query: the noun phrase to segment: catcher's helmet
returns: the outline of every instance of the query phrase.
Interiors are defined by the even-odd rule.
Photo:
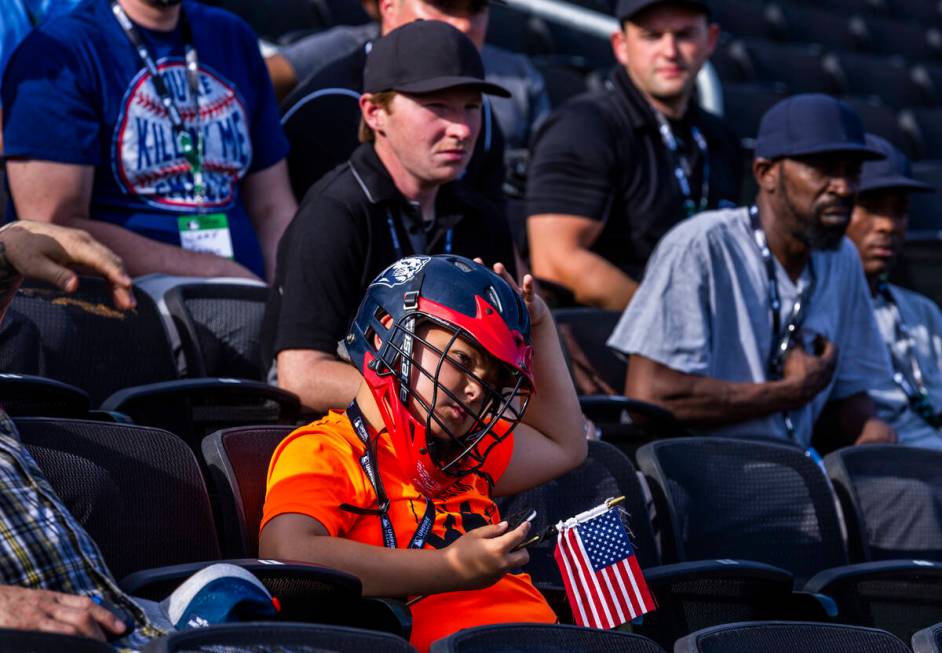
[[[532,355],[529,315],[522,298],[506,281],[484,266],[457,255],[405,257],[387,268],[369,286],[344,344],[352,362],[363,375],[374,396],[404,473],[427,495],[435,496],[462,476],[480,468],[489,451],[520,421],[533,386],[531,366]],[[497,370],[493,381],[483,380],[448,354],[459,337],[485,352]],[[481,389],[481,404],[475,409],[438,381],[445,366],[468,375]],[[462,433],[454,433],[434,411],[440,399],[459,408],[472,424]],[[453,334],[447,345],[439,349],[418,337],[416,326],[426,321]],[[437,355],[434,368],[425,369],[413,351],[417,341]],[[423,398],[414,388],[421,375],[431,381],[432,396]]]

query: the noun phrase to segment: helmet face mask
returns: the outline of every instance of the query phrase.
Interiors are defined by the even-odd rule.
[[[472,334],[432,316],[418,312],[406,320],[409,326],[397,323],[391,330],[391,336],[379,352],[387,374],[399,374],[400,396],[414,418],[423,426],[426,437],[424,448],[435,465],[443,472],[456,478],[473,472],[481,467],[491,447],[495,445],[521,420],[529,400],[530,386],[528,378],[518,370],[495,359],[475,343]],[[478,350],[490,372],[483,377],[460,362],[452,352],[466,343]],[[437,327],[444,336],[438,336],[439,345],[428,340],[428,327]],[[476,397],[469,400],[459,395],[469,385],[477,389]]]
[[[450,256],[408,257],[389,267],[369,287],[345,343],[352,362],[359,369],[371,391],[404,473],[427,497],[439,494],[461,477],[480,470],[490,450],[510,433],[523,416],[532,388],[530,330],[528,311],[518,293],[489,269],[459,256]]]

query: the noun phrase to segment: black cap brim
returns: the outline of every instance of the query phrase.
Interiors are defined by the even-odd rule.
[[[909,192],[915,192],[924,193],[935,192],[935,188],[932,185],[901,175],[894,176],[882,177],[871,182],[867,182],[862,180],[857,189],[858,193],[880,190],[887,190],[891,189]]]
[[[511,97],[511,92],[499,85],[474,77],[450,76],[422,80],[409,83],[398,84],[390,90],[410,94],[422,94],[457,88],[466,88],[473,89],[485,94],[507,98]]]

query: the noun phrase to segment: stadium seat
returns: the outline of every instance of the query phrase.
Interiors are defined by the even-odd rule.
[[[194,454],[174,435],[154,428],[78,420],[38,418],[23,418],[15,420],[22,439],[59,496],[96,542],[116,579],[145,568],[219,559],[220,555],[208,494]]]
[[[553,310],[553,315],[558,327],[564,355],[578,392],[583,413],[600,429],[603,438],[617,444],[630,454],[643,443],[661,437],[675,437],[687,432],[676,421],[669,411],[648,403],[623,396],[627,364],[623,356],[606,346],[606,341],[620,319],[621,312],[582,307]]]
[[[937,25],[942,24],[942,6],[934,2],[926,2],[926,0],[887,0],[895,16],[902,19],[921,21],[927,24],[933,24]]]
[[[88,394],[76,387],[51,379],[29,375],[9,373],[0,373],[0,396],[3,409],[10,417],[20,417],[33,416],[82,418],[88,416],[90,405]]]
[[[937,160],[942,159],[942,108],[909,108],[906,113],[912,122],[909,128],[914,131],[913,139],[917,144],[913,153],[913,159],[930,159]]]
[[[624,357],[607,346],[606,342],[620,319],[621,311],[584,308],[555,309],[553,313],[570,369],[573,376],[583,373],[597,377],[595,383],[605,390],[598,391],[603,394],[623,394],[628,361]],[[591,365],[592,370],[582,370],[578,367],[582,361]],[[575,352],[576,359],[572,359]],[[576,347],[579,351],[573,352]]]
[[[15,420],[23,440],[60,498],[97,543],[109,567],[125,591],[143,598],[161,600],[194,572],[221,558],[207,490],[193,452],[172,434],[152,428],[76,420],[25,418]],[[238,559],[228,560],[253,572],[282,603],[281,617],[307,621],[337,621],[350,619],[344,611],[361,604],[359,580],[348,574],[315,565]],[[391,617],[377,609],[366,622],[386,628]],[[398,623],[390,629],[401,633],[403,629]]]
[[[554,45],[554,55],[577,56],[585,60],[586,64],[593,69],[608,70],[616,63],[610,40],[573,29],[570,26],[548,20],[546,23]]]
[[[259,344],[263,316],[269,293],[269,287],[231,283],[207,282],[178,285],[168,290],[164,297],[167,308],[177,327],[190,376],[201,377],[228,377],[264,381]]]
[[[663,515],[662,554],[666,560],[671,551],[679,561],[730,558],[763,562],[785,569],[795,575],[799,585],[819,571],[847,563],[840,521],[827,478],[818,466],[798,448],[770,443],[712,437],[665,439],[645,445],[636,452],[637,464],[649,480],[658,515]]]
[[[266,486],[268,464],[276,446],[291,431],[293,427],[270,426],[266,427],[242,427],[218,431],[206,437],[202,443],[202,454],[207,466],[212,484],[218,496],[219,518],[221,525],[221,541],[224,554],[231,557],[253,557],[258,555],[258,537]]]
[[[325,28],[333,24],[333,18],[329,3],[324,0],[269,0],[263,3],[252,0],[203,0],[203,1],[236,14],[248,23],[258,36],[272,42],[278,41],[281,36],[296,30],[316,30]]]
[[[555,53],[552,36],[547,22],[538,17],[506,4],[496,3],[489,7],[489,15],[486,41],[502,48],[512,51],[530,55],[549,55]]]
[[[631,462],[625,455],[613,446],[604,442],[590,441],[587,458],[583,464],[559,478],[518,494],[500,499],[499,504],[502,516],[514,522],[535,510],[536,516],[531,524],[531,534],[542,533],[548,527],[599,505],[609,498],[624,496],[626,501],[622,506],[629,516],[635,551],[640,567],[646,568],[659,564],[659,554],[645,499],[645,494]],[[562,588],[562,579],[553,556],[557,538],[552,537],[528,547],[530,560],[524,569],[539,587]]]
[[[926,628],[915,633],[912,638],[912,643],[913,653],[942,653],[942,622],[933,626]]]
[[[589,90],[588,73],[585,69],[586,63],[581,59],[572,57],[554,56],[532,57],[532,62],[544,78],[546,89],[552,107],[557,107],[570,98]]]
[[[742,40],[746,62],[751,77],[746,81],[765,83],[779,82],[785,84],[792,93],[814,92],[827,93],[834,93],[839,89],[835,80],[822,64],[823,49],[817,44],[780,43],[759,39]]]
[[[775,618],[824,618],[826,611],[814,596],[793,592],[794,579],[788,572],[765,564],[731,560],[713,560],[660,565],[645,498],[646,494],[632,464],[622,453],[603,442],[589,442],[589,456],[583,465],[558,479],[500,501],[502,515],[512,521],[535,510],[532,533],[540,533],[548,526],[600,504],[607,498],[619,495],[627,497],[623,507],[628,511],[636,555],[659,608],[633,623],[632,629],[668,648],[677,637],[710,625],[746,619]],[[555,538],[529,546],[530,562],[524,567],[564,621],[569,621],[569,610],[562,586],[562,579],[553,557]]]
[[[866,447],[849,447],[833,452],[825,457],[826,468],[841,502],[848,526],[851,559],[861,561],[911,558],[942,561],[942,453],[897,445],[875,445]]]
[[[909,648],[901,641],[889,633],[880,630],[837,624],[770,621],[747,623],[732,623],[707,628],[682,638],[675,643],[674,653],[757,653],[761,651],[798,651],[808,653],[909,653]]]
[[[122,313],[111,308],[111,291],[102,279],[82,277],[77,293],[72,295],[48,286],[34,285],[22,287],[14,299],[13,308],[35,325],[41,337],[43,366],[40,374],[78,387],[89,394],[93,407],[127,414],[137,423],[164,428],[197,446],[203,435],[219,428],[241,424],[292,423],[299,417],[300,405],[296,395],[263,383],[223,378],[178,379],[176,362],[155,302],[148,294],[135,289],[137,309]]]
[[[783,40],[798,42],[816,43],[832,48],[851,50],[860,47],[866,36],[866,28],[861,18],[855,14],[849,14],[844,11],[833,11],[823,6],[811,6],[799,4],[795,2],[781,2],[770,5],[778,7],[784,19],[785,33]]]
[[[901,55],[912,62],[942,58],[942,35],[937,28],[916,22],[894,19],[882,17],[868,17],[863,20],[865,27],[862,39],[864,50],[887,55]]]
[[[82,636],[67,635],[54,633],[14,629],[0,629],[0,649],[6,653],[62,653],[66,651],[70,653],[114,653],[115,649],[107,643]]]
[[[785,27],[780,7],[750,0],[725,0],[711,4],[712,18],[720,25],[723,30],[739,36],[748,36],[773,39],[783,39]]]
[[[911,233],[909,239],[904,243],[902,256],[891,274],[891,281],[925,295],[929,297],[942,308],[942,241],[937,234],[932,234],[932,238],[914,239]]]
[[[895,111],[873,98],[846,96],[840,99],[848,104],[859,116],[867,131],[883,137],[910,156],[915,157],[911,149],[912,142],[901,126],[899,117]]]
[[[663,649],[651,640],[639,635],[625,632],[599,630],[566,625],[530,624],[499,624],[465,629],[433,643],[429,653],[491,653],[497,651],[512,651],[516,653],[555,653],[587,651],[604,651],[608,653],[665,653]]]
[[[782,84],[723,84],[723,93],[724,119],[741,140],[743,145],[747,149],[754,148],[759,123],[765,112],[775,104],[788,96],[787,88]]]
[[[832,53],[825,58],[823,66],[833,77],[840,94],[876,97],[888,107],[896,109],[923,104],[927,98],[927,90],[918,84],[912,71],[901,57],[894,56],[853,53]]]
[[[883,629],[906,641],[917,631],[942,621],[942,563],[925,560],[902,559],[898,560],[863,563],[826,570],[815,575],[803,586],[806,591],[828,595],[838,607],[838,622]]]
[[[241,653],[271,653],[278,651],[349,653],[416,653],[416,649],[404,639],[393,635],[359,628],[293,623],[259,623],[226,624],[177,632],[153,641],[144,649],[144,653],[214,653],[220,651],[237,651]]]
[[[910,195],[910,203],[908,231],[911,237],[918,236],[920,232],[932,232],[931,237],[938,237],[939,232],[942,232],[942,161],[922,161],[914,162],[913,167],[914,177],[931,185],[935,188],[935,193],[915,193]]]

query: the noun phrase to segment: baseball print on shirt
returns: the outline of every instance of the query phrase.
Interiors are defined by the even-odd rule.
[[[127,192],[132,193],[151,205],[169,209],[190,210],[198,207],[191,166],[182,153],[170,119],[155,89],[151,75],[144,68],[133,80],[123,101],[113,140],[113,160],[116,182]],[[204,207],[226,207],[234,200],[236,184],[247,171],[252,158],[252,147],[245,105],[234,87],[224,77],[201,65],[199,79],[199,117],[188,85],[184,59],[173,58],[160,63],[158,68],[187,128],[198,128],[202,134],[204,146],[203,166],[205,181]]]

